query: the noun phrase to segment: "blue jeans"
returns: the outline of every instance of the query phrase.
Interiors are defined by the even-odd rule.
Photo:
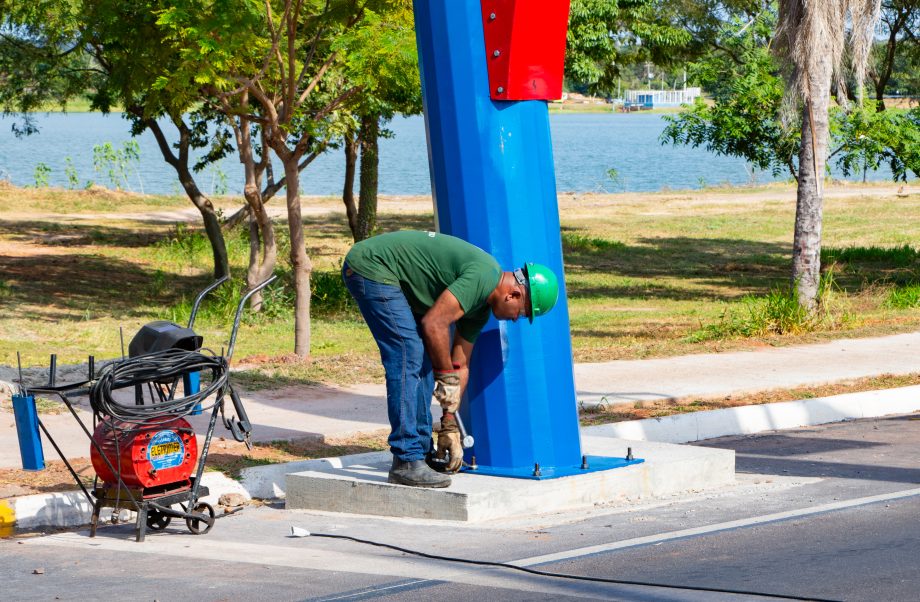
[[[365,278],[353,270],[345,262],[342,272],[344,282],[357,304],[378,345],[386,377],[388,412],[391,431],[388,441],[391,451],[398,460],[413,461],[423,459],[432,448],[432,419],[430,410],[433,388],[432,366],[420,334],[420,318],[414,315],[403,292],[397,286],[379,283]]]

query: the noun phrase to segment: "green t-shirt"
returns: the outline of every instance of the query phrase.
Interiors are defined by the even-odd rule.
[[[457,332],[469,342],[474,342],[489,318],[490,310],[486,300],[498,284],[501,276],[501,268],[492,256],[472,244],[455,237],[439,233],[415,231],[398,231],[369,238],[354,245],[345,258],[347,265],[363,277],[377,282],[399,286],[404,293],[414,313],[421,315],[428,311],[446,288],[456,297],[465,313],[456,325]]]

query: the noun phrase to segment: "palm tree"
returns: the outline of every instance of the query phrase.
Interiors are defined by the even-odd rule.
[[[801,305],[811,310],[815,309],[820,277],[820,260],[824,173],[828,153],[829,117],[832,84],[836,83],[838,104],[846,105],[843,67],[845,50],[849,50],[849,62],[860,96],[879,11],[880,0],[780,0],[776,47],[777,53],[789,67],[787,99],[791,101],[787,106],[802,107],[802,119],[793,256],[792,280]]]

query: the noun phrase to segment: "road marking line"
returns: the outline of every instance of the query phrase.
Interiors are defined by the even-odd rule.
[[[632,547],[648,545],[678,539],[702,535],[754,525],[768,523],[882,502],[917,496],[920,495],[920,488],[916,488],[892,493],[847,500],[800,509],[710,525],[624,540],[610,543],[584,547],[556,553],[530,557],[509,562],[509,564],[526,567],[555,562]]]
[[[379,594],[386,591],[396,589],[401,589],[410,587],[414,587],[420,584],[427,583],[436,583],[436,580],[428,579],[424,579],[400,583],[389,586],[366,588],[360,591],[332,597],[320,597],[317,602],[332,602],[338,600],[346,600],[346,599]]]

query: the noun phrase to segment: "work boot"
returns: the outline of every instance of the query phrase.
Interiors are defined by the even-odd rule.
[[[429,467],[424,460],[408,461],[402,461],[394,457],[391,469],[388,476],[388,482],[410,486],[428,488],[442,488],[447,487],[452,483],[449,476],[436,472]]]

